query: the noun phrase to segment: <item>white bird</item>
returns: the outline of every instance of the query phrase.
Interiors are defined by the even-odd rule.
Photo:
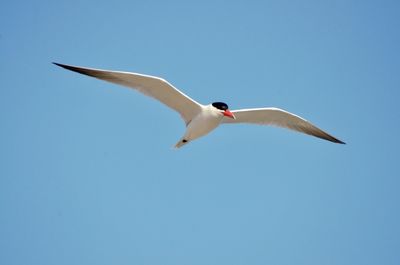
[[[290,129],[317,137],[336,143],[344,144],[345,143],[318,128],[306,120],[294,114],[278,108],[261,108],[243,109],[230,111],[227,104],[222,102],[217,102],[207,105],[202,105],[189,97],[177,89],[167,81],[161,78],[152,76],[129,72],[113,71],[89,68],[80,67],[56,63],[53,64],[72,71],[97,78],[106,81],[135,89],[144,94],[158,100],[179,113],[182,117],[186,124],[186,131],[182,138],[181,138],[174,147],[179,148],[187,143],[205,135],[212,131],[222,123],[248,123],[266,125],[273,125]]]

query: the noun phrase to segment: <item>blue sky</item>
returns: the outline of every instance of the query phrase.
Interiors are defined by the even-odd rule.
[[[0,11],[0,264],[249,264],[400,264],[399,169],[399,114],[398,107],[400,80],[400,4],[396,1],[38,1],[7,1]],[[231,109],[269,106],[280,107],[306,118],[349,144],[340,145],[277,128],[244,125],[222,126],[207,136],[175,151],[171,148],[184,133],[184,125],[178,115],[161,104],[133,91],[70,72],[52,65],[52,61],[97,68],[131,71],[163,77],[204,105],[217,100],[227,102]]]

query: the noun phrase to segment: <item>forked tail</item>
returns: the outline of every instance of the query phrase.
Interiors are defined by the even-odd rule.
[[[175,146],[175,148],[179,148],[188,143],[189,141],[183,138],[181,138],[177,143]]]

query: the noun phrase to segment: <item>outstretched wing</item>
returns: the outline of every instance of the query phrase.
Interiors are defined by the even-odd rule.
[[[80,67],[56,63],[53,63],[56,65],[72,71],[100,79],[106,81],[128,87],[132,88],[146,95],[158,100],[169,107],[180,113],[186,124],[187,124],[201,111],[201,105],[177,89],[164,79],[157,77],[135,73],[104,70]]]
[[[315,126],[306,120],[294,114],[288,112],[281,109],[275,108],[257,108],[253,109],[244,109],[231,111],[234,115],[236,119],[224,118],[222,122],[225,123],[249,123],[265,125],[272,125],[286,128],[310,135],[330,141],[336,143],[345,144],[345,143],[320,129]]]

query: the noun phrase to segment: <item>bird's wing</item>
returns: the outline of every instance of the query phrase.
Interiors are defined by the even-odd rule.
[[[296,115],[280,109],[276,108],[256,108],[252,109],[244,109],[231,111],[234,115],[236,119],[232,119],[224,117],[222,123],[249,123],[265,125],[272,125],[286,128],[307,134],[333,142],[338,143],[344,144],[345,143],[318,128],[306,120]]]
[[[155,98],[169,107],[180,113],[187,125],[201,110],[201,105],[177,89],[164,79],[157,77],[134,73],[126,72],[104,70],[80,67],[56,63],[53,63],[56,65],[72,71],[100,79],[106,81],[128,87],[132,88],[148,96]]]

